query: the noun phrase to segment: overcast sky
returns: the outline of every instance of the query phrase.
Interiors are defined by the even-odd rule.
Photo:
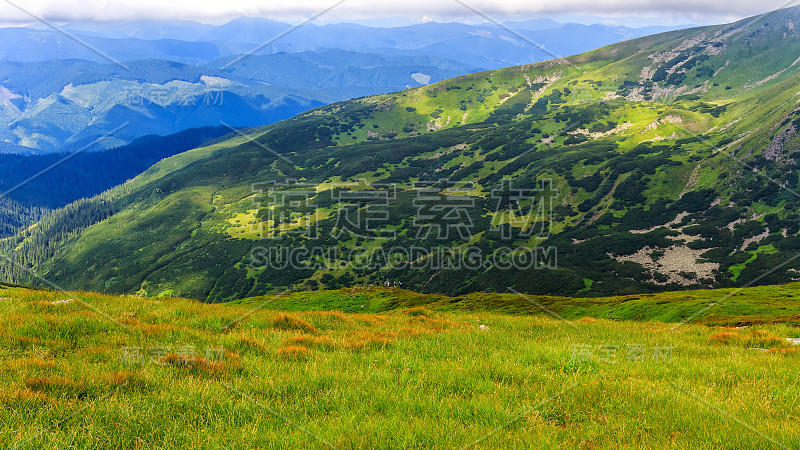
[[[666,25],[722,23],[800,3],[800,1],[747,0],[478,0],[347,0],[319,17],[318,23],[367,20],[378,18],[392,18],[396,21],[423,22],[432,20],[443,21],[482,22],[481,16],[458,2],[460,1],[497,20],[513,20],[521,18],[547,17],[562,21],[597,22],[604,21],[632,25],[662,24]],[[56,21],[143,19],[191,19],[214,23],[240,16],[257,16],[295,22],[317,14],[341,0],[83,0],[0,0],[0,23],[30,22],[33,15]]]

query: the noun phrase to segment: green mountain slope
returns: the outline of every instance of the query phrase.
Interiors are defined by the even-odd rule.
[[[689,287],[765,284],[795,280],[800,269],[797,152],[800,141],[800,30],[800,8],[790,8],[733,24],[678,31],[622,43],[570,58],[460,77],[426,87],[326,106],[271,126],[249,130],[241,137],[166,159],[128,184],[45,217],[39,224],[2,243],[2,253],[14,261],[2,265],[2,276],[12,282],[35,282],[27,268],[65,287],[156,295],[171,294],[220,301],[291,288],[335,287],[396,281],[413,290],[454,294],[480,290],[587,296],[633,293]]]

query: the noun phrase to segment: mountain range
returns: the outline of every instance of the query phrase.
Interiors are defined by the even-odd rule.
[[[129,182],[46,215],[36,224],[0,242],[2,279],[41,285],[44,278],[61,287],[153,296],[176,295],[216,302],[290,289],[303,290],[398,282],[411,290],[452,294],[512,289],[521,293],[587,296],[641,294],[672,289],[739,286],[785,282],[800,279],[800,217],[797,162],[800,155],[800,8],[789,8],[731,24],[674,31],[623,42],[571,57],[460,76],[426,86],[321,106],[278,123],[239,131],[241,135],[166,158]]]
[[[472,72],[549,59],[551,54],[568,55],[660,30],[656,28],[637,29],[599,25],[560,24],[552,21],[512,24],[518,31],[511,31],[495,26],[478,26],[450,23],[431,23],[397,28],[375,28],[350,24],[318,26],[311,24],[294,29],[292,25],[259,18],[240,18],[219,26],[189,21],[143,21],[0,28],[0,124],[0,152],[29,154],[114,148],[149,134],[167,135],[192,127],[215,126],[247,127],[277,122],[320,105],[424,85]],[[286,35],[269,45],[265,45],[281,34]]]
[[[670,30],[678,27],[655,27],[633,28],[600,24],[587,25],[540,20],[509,23],[505,25],[448,23],[431,22],[397,27],[375,27],[346,23],[319,25],[309,23],[299,27],[264,18],[241,17],[221,25],[214,25],[185,20],[72,23],[58,28],[103,53],[101,54],[45,24],[19,28],[0,29],[0,59],[27,62],[52,60],[57,53],[63,59],[79,59],[108,63],[106,56],[123,62],[128,61],[156,59],[195,64],[203,64],[222,57],[247,54],[293,53],[334,49],[386,55],[427,56],[444,57],[469,66],[493,69],[519,64],[551,59],[553,55],[566,56],[624,40]]]

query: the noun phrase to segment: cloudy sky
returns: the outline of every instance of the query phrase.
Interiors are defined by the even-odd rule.
[[[296,22],[334,7],[320,16],[317,22],[361,21],[379,18],[392,18],[396,21],[423,22],[432,20],[443,21],[482,22],[481,13],[498,20],[544,17],[583,22],[614,22],[629,25],[668,24],[699,24],[722,23],[800,3],[800,1],[772,0],[755,1],[749,0],[527,0],[343,0],[278,0],[10,0],[0,0],[0,23],[30,22],[32,15],[56,21],[143,19],[192,19],[207,22],[220,22],[239,16],[258,16]]]

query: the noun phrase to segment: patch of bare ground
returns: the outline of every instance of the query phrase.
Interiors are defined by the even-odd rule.
[[[702,164],[702,161],[695,167],[690,175],[684,188],[678,197],[680,199],[688,192],[694,188],[697,182],[699,176],[699,172]]]
[[[715,154],[720,152],[725,151],[732,147],[741,143],[745,139],[752,134],[752,131],[746,133],[740,138],[720,148],[714,149],[713,151]],[[732,125],[738,121],[738,119],[725,127],[720,131],[724,131],[728,126]]]
[[[680,124],[684,123],[682,117],[675,115],[670,114],[662,118],[657,119],[652,122],[646,126],[642,133],[653,130],[657,129],[660,125],[669,123]]]
[[[631,127],[633,124],[630,122],[625,122],[606,132],[598,132],[592,133],[585,129],[579,128],[575,130],[567,133],[573,135],[578,134],[582,134],[592,139],[597,139],[617,133],[624,131]]]
[[[526,108],[531,108],[536,101],[554,84],[561,78],[563,74],[561,71],[550,76],[546,76],[538,75],[532,80],[528,74],[525,74],[525,78],[529,88],[533,88],[533,84],[545,84],[536,91],[532,93],[532,98]]]
[[[443,117],[438,118],[431,121],[426,124],[426,128],[428,132],[437,131],[441,129],[445,128],[450,125],[451,120],[451,116],[448,116],[446,119]]]
[[[699,278],[713,278],[713,272],[719,268],[719,264],[711,262],[698,262],[702,259],[700,255],[707,250],[694,250],[684,245],[674,245],[666,249],[661,250],[644,247],[632,255],[620,256],[608,255],[620,262],[629,261],[637,263],[644,267],[667,277],[667,281],[652,280],[653,283],[662,285],[674,283],[686,286],[696,283]]]
[[[468,145],[466,143],[462,143],[451,147],[444,151],[438,152],[434,155],[427,158],[425,158],[430,160],[437,159],[449,154],[455,151],[459,151],[467,149]]]
[[[792,150],[786,152],[786,147],[791,140],[798,132],[794,125],[790,123],[787,128],[775,136],[767,147],[763,152],[763,156],[768,159],[773,161],[787,163],[793,165],[795,164],[794,160],[788,160],[789,154]]]
[[[745,85],[742,90],[748,90],[753,88],[764,84],[775,79],[784,73],[788,68],[779,71],[765,78],[754,83]]]
[[[765,231],[758,235],[745,239],[739,251],[743,251],[752,243],[758,243],[770,235],[770,230],[767,228]]]
[[[665,224],[655,226],[649,229],[637,230],[631,230],[630,233],[635,234],[646,234],[661,228],[670,228],[682,222],[684,218],[690,214],[684,211],[680,213],[671,221]]]
[[[728,67],[730,63],[730,60],[727,60],[726,63],[713,74],[712,78],[718,75],[720,72]]]

